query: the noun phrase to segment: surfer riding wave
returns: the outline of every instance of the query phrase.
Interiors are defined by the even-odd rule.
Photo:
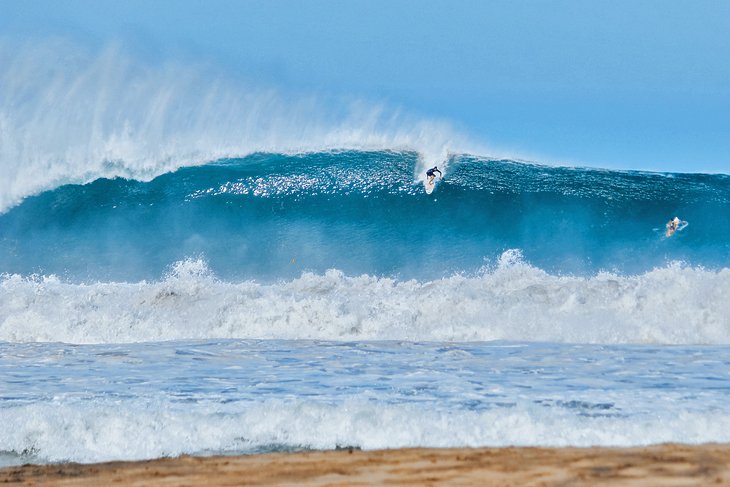
[[[434,168],[429,169],[426,171],[426,175],[428,179],[428,183],[433,183],[434,180],[436,176],[436,174],[434,173],[438,172],[439,174],[439,178],[443,177],[442,176],[442,172],[437,168],[437,166],[432,167]]]

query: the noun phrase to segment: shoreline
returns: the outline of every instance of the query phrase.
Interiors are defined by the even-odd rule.
[[[730,485],[730,444],[663,444],[643,447],[544,448],[540,447],[470,448],[412,448],[365,451],[351,449],[289,453],[273,453],[250,455],[201,457],[185,456],[142,461],[121,461],[91,464],[55,464],[15,466],[0,468],[0,484],[37,486],[48,485],[72,486],[113,485],[123,486],[242,485],[296,485],[317,486],[340,485],[492,485],[509,486],[594,485],[598,484],[642,486],[657,485]]]

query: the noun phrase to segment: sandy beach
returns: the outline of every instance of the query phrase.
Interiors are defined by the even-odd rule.
[[[319,486],[354,485],[470,485],[529,486],[578,485],[671,486],[730,485],[730,444],[687,445],[667,444],[640,448],[497,448],[457,449],[408,449],[369,451],[348,450],[239,456],[195,457],[188,456],[137,462],[115,462],[84,465],[80,464],[30,465],[0,469],[0,483],[14,485],[98,486],[103,485],[135,486],[256,485],[296,485]]]

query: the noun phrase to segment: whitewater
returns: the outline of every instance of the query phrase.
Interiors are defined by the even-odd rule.
[[[730,265],[730,176],[723,174],[675,174],[544,165],[496,155],[472,144],[443,122],[416,119],[400,112],[361,102],[294,98],[256,87],[243,91],[196,68],[142,66],[113,48],[95,56],[71,47],[0,46],[0,128],[0,425],[0,464],[152,458],[184,454],[244,453],[352,447],[552,445],[571,446],[730,442]],[[432,195],[424,192],[425,169],[437,164],[445,175]],[[690,225],[668,238],[664,224],[676,214]]]

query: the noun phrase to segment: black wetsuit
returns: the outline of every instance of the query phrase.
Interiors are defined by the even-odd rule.
[[[437,172],[439,173],[439,177],[442,177],[442,175],[441,171],[436,168],[438,167],[433,167],[435,168],[428,169],[426,173],[427,176],[430,177],[435,177],[435,172]]]

